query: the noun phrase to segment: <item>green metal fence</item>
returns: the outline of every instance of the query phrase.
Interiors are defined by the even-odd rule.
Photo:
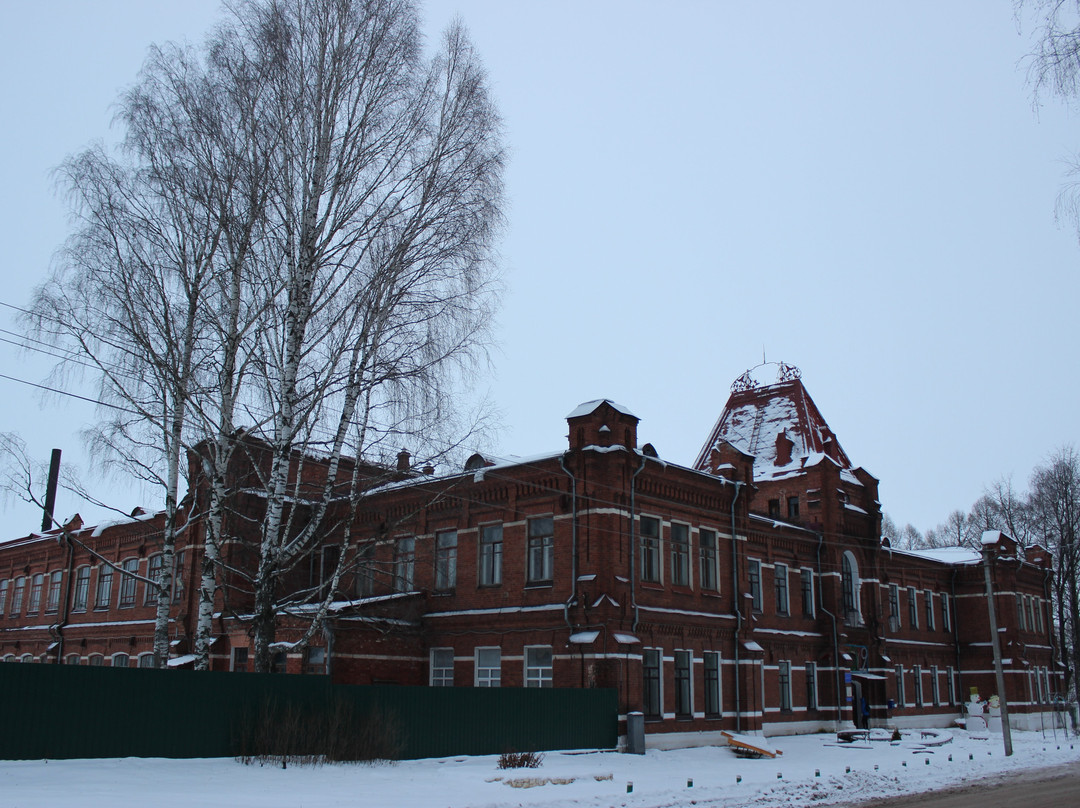
[[[312,754],[320,741],[352,738],[392,757],[407,758],[561,749],[615,747],[617,740],[617,697],[614,689],[446,688],[334,685],[324,676],[176,671],[13,663],[0,664],[0,759],[135,757],[221,757],[256,753],[269,745],[291,754]]]

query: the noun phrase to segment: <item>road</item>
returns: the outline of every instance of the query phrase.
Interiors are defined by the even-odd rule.
[[[1080,806],[1080,764],[1074,763],[1060,766],[1031,770],[978,780],[943,790],[910,795],[897,798],[880,799],[862,803],[851,803],[836,808],[927,808],[1055,808],[1059,806]]]

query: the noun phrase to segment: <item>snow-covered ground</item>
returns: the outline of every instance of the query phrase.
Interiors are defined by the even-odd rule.
[[[540,769],[497,770],[497,756],[433,759],[390,764],[265,767],[243,765],[230,759],[169,760],[159,759],[126,759],[47,761],[0,761],[0,807],[77,805],[83,808],[114,808],[118,804],[152,804],[160,808],[191,805],[266,808],[281,806],[365,806],[369,808],[424,808],[502,806],[624,806],[634,808],[660,806],[815,805],[862,800],[928,790],[1011,771],[1080,761],[1080,740],[1047,733],[1013,732],[1014,756],[1005,758],[1000,735],[977,741],[961,730],[952,730],[936,740],[942,745],[924,746],[919,731],[905,731],[902,742],[875,741],[839,747],[831,733],[770,739],[784,754],[778,759],[739,760],[728,747],[649,752],[644,757],[612,753],[547,753]],[[548,783],[523,787],[531,777]]]

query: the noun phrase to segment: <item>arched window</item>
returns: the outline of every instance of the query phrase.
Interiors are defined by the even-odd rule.
[[[153,653],[144,653],[138,656],[138,668],[155,668],[155,659]]]
[[[861,581],[859,577],[857,562],[851,551],[845,551],[842,558],[842,580],[843,612],[846,624],[852,626],[859,626],[863,624],[860,599]]]
[[[111,663],[112,667],[120,667],[125,668],[129,667],[129,655],[122,653],[113,655]]]
[[[76,653],[67,656],[65,660],[65,664],[70,665],[80,665],[80,655]]]
[[[32,654],[26,653],[20,658],[20,662],[25,663],[31,663],[35,660]]]
[[[88,659],[88,665],[93,666],[104,666],[104,659],[103,655],[99,654],[93,654]]]

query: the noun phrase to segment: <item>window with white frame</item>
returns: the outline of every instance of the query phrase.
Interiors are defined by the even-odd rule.
[[[65,664],[70,665],[76,665],[76,666],[80,664],[80,656],[78,653],[68,654],[65,660]]]
[[[454,648],[431,648],[430,653],[430,664],[429,685],[435,687],[450,687],[454,685]]]
[[[554,521],[551,516],[528,519],[527,556],[527,581],[532,584],[553,582],[554,551]]]
[[[4,656],[0,658],[0,662],[4,662],[13,663],[18,661],[14,654],[9,653]]]
[[[806,705],[809,710],[818,710],[818,704],[817,663],[808,661],[805,664],[806,696]]]
[[[157,585],[145,585],[144,605],[150,606],[156,604],[160,590],[160,584],[163,568],[163,558],[162,554],[154,554],[149,557],[146,577]]]
[[[816,610],[814,588],[814,574],[812,569],[806,568],[800,569],[800,579],[803,615],[807,617],[812,617],[816,616]]]
[[[706,717],[720,717],[722,712],[721,689],[721,658],[719,652],[711,651],[705,651],[703,657],[704,679],[704,705]]]
[[[718,561],[718,548],[716,531],[702,528],[699,532],[699,577],[701,589],[705,591],[719,592]]]
[[[458,535],[457,530],[446,530],[436,532],[435,551],[435,590],[444,592],[453,590],[456,586],[456,578]]]
[[[779,662],[778,667],[779,704],[781,712],[790,712],[792,708],[791,673],[791,662],[786,660]]]
[[[1039,633],[1043,633],[1043,603],[1041,598],[1037,597],[1035,599],[1035,607],[1036,629]]]
[[[475,687],[499,687],[501,683],[501,649],[497,647],[480,647],[475,649]]]
[[[405,537],[397,540],[395,548],[395,591],[400,592],[409,592],[413,590],[414,586],[415,558],[415,537]]]
[[[480,535],[479,570],[479,586],[490,586],[501,585],[502,578],[503,526],[499,524],[483,526]]]
[[[940,597],[942,609],[942,617],[943,629],[948,632],[952,632],[952,618],[950,596],[946,593],[940,593]]]
[[[5,614],[7,595],[9,587],[9,579],[0,580],[0,617]]]
[[[889,630],[893,632],[899,631],[901,625],[901,621],[899,599],[899,588],[897,584],[890,584],[888,597],[890,610],[889,619]]]
[[[320,646],[309,646],[304,649],[302,672],[305,674],[318,675],[324,675],[327,671],[327,648]]]
[[[231,670],[234,672],[249,672],[249,651],[248,647],[240,646],[231,648]]]
[[[155,668],[155,659],[153,653],[143,653],[138,656],[138,668],[147,669]]]
[[[748,559],[748,579],[751,598],[752,610],[756,613],[762,612],[763,608],[763,597],[761,583],[761,562],[756,559]]]
[[[861,626],[863,622],[861,611],[861,581],[856,560],[852,551],[845,551],[842,557],[842,589],[845,623],[850,626]]]
[[[922,676],[922,670],[921,666],[917,665],[913,667],[914,689],[914,702],[916,707],[925,706],[924,698]]]
[[[657,720],[662,717],[661,661],[661,649],[644,649],[642,654],[643,694],[642,710],[646,718]]]
[[[926,619],[926,626],[928,630],[935,630],[934,593],[928,589],[924,591]]]
[[[690,651],[678,650],[674,654],[675,713],[677,718],[686,719],[692,717],[692,694],[691,683],[692,655]]]
[[[1018,624],[1020,630],[1026,630],[1026,620],[1023,599],[1021,595],[1018,592],[1015,596],[1017,610]]]
[[[524,650],[525,682],[525,687],[533,687],[550,688],[553,684],[553,656],[551,646],[526,646]]]
[[[947,696],[949,705],[954,705],[957,703],[956,696],[955,673],[955,669],[951,666],[947,668]]]
[[[56,570],[51,573],[49,577],[49,586],[46,601],[46,607],[45,611],[48,613],[54,613],[58,611],[60,599],[63,574],[62,570]]]
[[[104,666],[104,656],[100,654],[93,654],[88,657],[87,665],[96,667],[100,666]]]
[[[670,577],[671,584],[675,586],[690,586],[690,551],[689,528],[686,524],[672,523],[670,529],[671,572]]]
[[[129,654],[119,653],[113,655],[111,659],[111,666],[115,668],[125,668],[129,667],[130,659]]]
[[[939,667],[935,665],[931,667],[931,694],[933,706],[941,706],[939,680]]]
[[[19,616],[21,610],[25,585],[25,577],[19,576],[14,579],[11,608],[9,613],[13,617]]]
[[[34,658],[32,654],[26,653],[20,657],[20,663],[30,663],[34,662]]]
[[[642,581],[661,582],[660,541],[660,522],[656,518],[642,516],[639,521],[641,553],[641,567],[640,576]]]
[[[27,608],[27,615],[36,615],[40,609],[44,580],[44,576],[41,572],[32,576],[28,607]]]
[[[790,614],[790,601],[788,583],[788,566],[785,564],[774,564],[774,582],[776,613],[785,616]]]
[[[908,587],[907,591],[908,597],[909,621],[910,626],[915,629],[919,629],[919,620],[917,600],[917,591],[915,587]]]
[[[138,558],[130,558],[123,561],[121,565],[122,573],[120,577],[120,581],[118,607],[123,608],[131,607],[135,605],[136,597],[136,586],[137,580],[135,576],[138,572],[139,562]]]
[[[172,599],[174,603],[179,602],[182,597],[184,588],[184,571],[185,551],[174,554],[174,559],[172,583]]]
[[[86,612],[88,601],[90,570],[90,566],[82,566],[76,569],[73,591],[72,612]]]
[[[1034,631],[1035,629],[1034,600],[1033,596],[1025,596],[1027,614],[1028,618],[1028,624],[1029,630]]]
[[[897,707],[904,707],[906,703],[904,676],[904,668],[900,665],[896,665],[894,671],[896,682],[896,699]]]

